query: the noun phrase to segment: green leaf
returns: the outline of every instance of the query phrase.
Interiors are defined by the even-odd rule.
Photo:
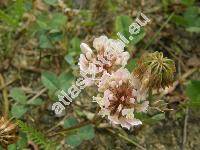
[[[74,69],[78,66],[76,65],[77,59],[74,58],[79,55],[81,52],[80,46],[81,42],[79,38],[75,37],[70,41],[70,47],[68,51],[68,53],[65,57],[65,59],[72,69]]]
[[[40,29],[47,30],[51,30],[52,33],[58,32],[65,26],[67,21],[67,17],[64,14],[60,13],[53,13],[50,15],[46,13],[43,13],[37,17],[36,23],[39,25]]]
[[[43,13],[39,15],[38,14],[36,21],[36,22],[40,29],[46,30],[50,29],[49,28],[48,24],[50,19],[49,18],[48,14],[47,13]]]
[[[52,72],[43,72],[42,75],[42,82],[45,87],[53,92],[56,92],[54,91],[59,90],[59,83],[56,75]]]
[[[26,104],[27,100],[27,98],[24,92],[25,91],[23,91],[19,88],[13,88],[10,93],[10,96],[17,102],[21,104]]]
[[[20,131],[20,135],[19,133],[20,138],[16,144],[17,145],[17,149],[21,149],[20,150],[25,148],[26,146],[27,148],[27,144],[28,140],[27,137],[25,133],[21,133]]]
[[[75,60],[72,54],[71,53],[65,56],[65,58],[66,62],[69,63],[70,67],[72,68],[76,67],[75,62]]]
[[[64,27],[65,26],[67,19],[67,18],[64,14],[60,13],[54,13],[52,16],[52,18],[48,25],[50,28],[51,29],[61,30],[63,26]]]
[[[127,68],[131,73],[136,66],[137,64],[137,59],[131,59],[127,65]]]
[[[12,116],[16,118],[20,118],[27,112],[27,108],[21,105],[15,105],[13,106],[12,107],[11,112]]]
[[[25,11],[31,11],[33,9],[33,5],[32,1],[25,1],[24,7],[25,9]]]
[[[189,84],[187,85],[186,90],[186,95],[190,98],[189,105],[194,106],[195,106],[199,107],[200,105],[200,80],[191,80]]]
[[[181,3],[187,6],[190,6],[194,4],[195,0],[181,0]]]
[[[3,150],[2,146],[0,144],[0,150]]]
[[[78,122],[76,118],[71,117],[69,118],[68,119],[64,121],[64,128],[69,128],[78,124]]]
[[[50,41],[47,36],[48,35],[43,34],[41,36],[40,34],[39,40],[39,44],[40,48],[46,49],[47,48],[52,48],[53,47]]]
[[[55,149],[55,145],[56,143],[52,141],[51,141],[47,138],[46,137],[42,132],[38,131],[35,127],[29,126],[29,125],[25,123],[20,120],[17,120],[17,123],[21,130],[23,132],[27,134],[29,140],[33,141],[34,143],[38,145],[39,149],[46,150],[53,149],[51,150]]]
[[[60,74],[59,78],[58,76],[59,88],[65,91],[69,89],[72,85],[72,82],[76,80],[75,79],[72,73],[69,72],[65,73],[67,72],[62,72],[64,73]]]
[[[59,0],[43,0],[46,4],[54,6],[56,6],[56,5],[58,1]]]
[[[188,26],[190,29],[189,31],[193,31],[195,30],[191,30],[194,29],[197,31],[198,28],[200,28],[200,9],[197,7],[189,7],[184,14],[184,18],[187,20],[188,24],[187,28]],[[197,28],[193,28],[191,29],[191,27],[199,27]]]
[[[90,139],[94,138],[95,134],[94,129],[92,125],[88,125],[84,126],[73,131],[74,132],[69,133],[67,137],[66,138],[66,143],[74,147],[75,147],[81,144],[83,140],[92,140]],[[78,124],[78,122],[76,118],[72,118],[72,117],[64,121],[64,128],[69,128],[74,126]]]
[[[122,33],[126,38],[128,38],[130,34],[129,31],[129,27],[133,21],[131,17],[123,15],[121,16],[117,16],[115,23],[115,31],[118,32]]]
[[[163,113],[159,113],[161,114],[157,114],[152,117],[150,118],[155,121],[159,121],[165,119],[165,114]]]
[[[194,32],[199,33],[200,31],[200,27],[189,27],[185,29],[190,32]]]
[[[162,6],[163,6],[165,11],[169,10],[168,9],[169,4],[170,6],[170,0],[162,0]]]
[[[2,20],[7,24],[11,26],[15,29],[19,24],[25,11],[24,5],[24,1],[22,0],[17,0],[13,3],[15,4],[13,4],[8,7],[7,8],[5,12],[4,12],[0,10],[0,20]]]
[[[75,135],[70,135],[70,136],[66,138],[66,143],[73,147],[75,147],[79,146],[82,142],[82,140],[79,135],[73,134]]]
[[[36,23],[38,24],[41,29],[47,29],[48,27],[47,23],[39,19],[37,19]]]
[[[28,143],[27,139],[26,134],[22,133],[20,133],[20,137],[18,141],[17,142],[17,143],[9,145],[8,148],[8,150],[21,150],[27,147],[27,141]],[[1,150],[1,147],[0,149]]]
[[[172,17],[172,21],[174,22],[178,25],[187,26],[188,24],[188,22],[183,16],[175,15]]]
[[[198,7],[192,6],[190,7],[188,7],[186,11],[183,14],[183,16],[178,15],[174,15],[172,19],[172,21],[173,21],[178,25],[180,25],[186,27],[186,30],[190,32],[199,32],[200,24],[200,9]]]
[[[153,116],[152,117],[146,114],[142,113],[136,113],[135,116],[138,120],[139,119],[143,122],[149,124],[154,124],[164,119],[165,119],[165,114],[163,113],[157,114]]]
[[[130,43],[134,44],[134,45],[138,43],[139,41],[143,39],[146,33],[145,32],[143,28],[141,26],[140,28],[140,32],[137,34],[135,34],[131,36],[131,33],[129,31],[129,26],[133,23],[134,23],[131,17],[127,16],[119,16],[116,18],[115,25],[115,31],[118,32],[119,32],[124,35],[127,40],[132,37],[132,40],[131,38]]]
[[[42,75],[42,82],[45,87],[49,90],[49,97],[54,100],[57,100],[57,95],[59,94],[60,90],[62,90],[67,91],[69,87],[73,86],[72,85],[73,80],[74,82],[74,77],[71,73],[67,72],[68,73],[64,72],[58,77],[53,73],[51,72],[43,72]]]
[[[4,21],[6,24],[16,27],[18,24],[17,20],[16,20],[7,14],[5,13],[1,10],[0,11],[0,20]]]
[[[141,28],[140,32],[138,34],[131,36],[134,38],[131,40],[131,44],[132,43],[135,45],[136,44],[144,38],[146,34],[143,28]]]
[[[88,125],[84,126],[76,130],[76,132],[72,132],[71,135],[69,135],[66,139],[66,143],[74,147],[75,147],[81,144],[83,140],[90,140],[94,138],[95,136],[94,129],[92,125]],[[75,120],[71,121],[73,120],[70,121],[72,122]]]
[[[81,144],[82,143],[82,139],[81,138],[77,133],[78,132],[73,132],[68,136],[66,138],[66,143],[73,147],[75,147]],[[64,128],[69,128],[78,124],[78,122],[76,118],[71,117],[69,118],[68,119],[64,121]]]
[[[14,12],[17,20],[21,20],[23,15],[25,11],[24,2],[24,0],[16,0],[16,2],[14,6]]]
[[[183,15],[185,19],[187,19],[190,24],[192,24],[194,23],[190,21],[195,21],[196,18],[197,20],[199,13],[199,8],[197,7],[188,7],[186,11],[185,11]]]
[[[57,42],[61,41],[64,37],[65,36],[61,33],[63,32],[58,31],[52,32],[52,30],[49,34],[49,39],[53,42]]]
[[[88,126],[81,127],[79,131],[79,136],[80,134],[81,139],[86,140],[90,140],[94,138],[95,136],[95,134],[94,129],[92,125],[86,125]]]
[[[74,56],[75,55],[80,54],[81,51],[80,46],[81,42],[79,38],[75,37],[70,41],[70,46],[69,53]]]
[[[36,98],[36,99],[32,101],[29,103],[27,104],[38,106],[43,104],[43,100],[40,98]]]
[[[12,144],[8,146],[8,150],[17,150],[17,148],[16,144]]]

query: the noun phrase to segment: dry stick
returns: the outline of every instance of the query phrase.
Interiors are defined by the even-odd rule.
[[[33,72],[37,73],[41,73],[43,70],[42,69],[31,66],[27,67],[28,66],[21,66],[23,65],[19,66],[15,65],[16,64],[11,64],[14,68],[19,69],[20,69]]]
[[[160,6],[156,6],[152,8],[145,11],[143,12],[146,14],[148,14],[157,12],[163,8]]]
[[[179,76],[178,80],[175,81],[171,87],[167,88],[163,91],[160,93],[160,97],[162,97],[170,93],[175,90],[175,89],[180,83],[185,82],[186,78],[187,78],[193,74],[194,72],[198,71],[198,68],[194,68],[187,71],[187,72],[180,77]],[[157,91],[154,91],[155,94]]]
[[[154,42],[155,38],[159,35],[161,31],[167,24],[172,18],[174,14],[174,12],[172,12],[170,16],[168,18],[162,25],[160,28],[153,37],[148,43],[145,47],[144,49],[146,49]]]
[[[86,121],[79,123],[79,124],[66,129],[64,129],[60,131],[59,131],[56,133],[54,133],[48,136],[51,137],[59,134],[63,134],[73,130],[77,129],[86,125],[93,124],[93,122],[91,121],[87,121],[85,122]]]
[[[45,88],[43,88],[43,89],[30,99],[27,103],[28,104],[29,104],[41,95],[48,90]]]
[[[184,150],[185,148],[185,146],[187,138],[187,125],[189,114],[189,109],[187,106],[186,111],[184,123],[183,136],[182,148],[180,149]]]
[[[105,129],[110,132],[111,132],[111,133],[116,135],[121,138],[134,145],[142,150],[146,150],[147,149],[143,147],[134,141],[129,139],[129,138],[119,133],[115,133],[114,131],[110,129]]]
[[[20,78],[16,77],[10,81],[9,82],[5,84],[0,87],[0,91],[4,89],[5,88],[19,79]]]
[[[7,89],[5,88],[3,88],[2,92],[3,92],[4,106],[4,112],[3,113],[5,118],[7,119],[8,118],[9,108],[8,94]],[[4,85],[5,85],[3,76],[2,75],[1,73],[0,75],[0,79],[2,87]]]
[[[61,125],[62,125],[62,124],[67,117],[66,115],[64,118],[55,125],[46,131],[46,134],[49,133],[56,128]]]
[[[99,111],[99,108],[97,108],[94,116],[92,120],[86,121],[84,121],[80,123],[77,125],[64,129],[63,129],[59,131],[57,131],[57,133],[50,134],[49,137],[51,137],[55,135],[67,133],[67,132],[77,129],[86,125],[92,124],[96,126],[98,125],[97,122],[98,124],[97,120],[98,120],[97,116]]]
[[[184,74],[183,73],[182,78],[181,76],[179,80],[182,82],[186,80],[186,78],[187,78],[195,72],[200,70],[198,69],[200,68],[195,68],[191,69]]]

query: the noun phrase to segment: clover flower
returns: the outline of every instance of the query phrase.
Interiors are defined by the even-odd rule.
[[[115,72],[111,74],[105,72],[101,79],[98,86],[99,88],[99,92],[102,92],[102,94],[99,94],[95,97],[93,97],[94,101],[98,103],[101,109],[99,113],[103,116],[107,116],[111,123],[118,124],[128,129],[133,126],[142,124],[142,123],[139,119],[135,118],[134,113],[137,112],[146,112],[149,102],[145,100],[146,96],[146,93],[145,93],[141,93],[140,88],[140,82],[133,78],[127,69],[120,68]],[[143,94],[143,98],[140,97]]]
[[[17,132],[18,132],[17,125],[12,123],[4,118],[3,116],[0,120],[0,145],[1,145],[5,148],[7,148],[8,145],[16,143],[18,139]]]
[[[174,62],[170,59],[163,57],[163,53],[156,52],[144,54],[138,61],[138,66],[134,70],[132,76],[130,73],[125,67],[130,56],[129,53],[124,51],[125,46],[121,41],[117,40],[109,39],[105,36],[100,36],[99,38],[95,38],[93,42],[93,46],[95,50],[92,50],[87,44],[83,43],[80,45],[82,52],[79,59],[80,72],[87,73],[85,74],[80,73],[84,78],[86,86],[89,86],[95,84],[98,88],[98,93],[96,97],[93,97],[93,101],[97,103],[100,107],[100,111],[99,114],[109,119],[111,123],[115,124],[119,124],[123,127],[129,129],[133,126],[142,124],[141,120],[137,119],[136,114],[144,112],[143,113],[147,111],[150,102],[146,100],[146,98],[150,89],[157,89],[164,88],[172,84],[173,80],[173,75],[175,71],[175,66]],[[86,78],[91,76],[95,75],[95,78]]]
[[[133,75],[138,78],[139,78],[143,85],[144,86],[146,86],[146,88],[153,89],[157,89],[164,88],[172,84],[173,82],[173,77],[175,70],[175,65],[173,60],[166,58],[168,57],[163,57],[163,53],[161,52],[155,52],[153,53],[147,53],[145,54],[139,59],[137,68],[133,71]]]
[[[95,38],[93,42],[93,46],[95,50],[92,50],[87,44],[83,43],[80,46],[82,53],[80,56],[79,61],[80,71],[87,73],[89,75],[95,74],[96,77],[101,77],[103,73],[104,72],[111,73],[115,71],[121,67],[124,67],[127,63],[128,60],[130,56],[128,52],[124,52],[124,48],[125,46],[121,41],[117,40],[109,39],[105,36],[100,36],[99,38]],[[87,85],[91,85],[92,80],[87,82],[91,82]]]

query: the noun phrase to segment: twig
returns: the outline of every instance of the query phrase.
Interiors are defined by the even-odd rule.
[[[157,12],[156,13],[163,8],[160,6],[156,6],[152,8],[144,11],[145,14],[153,13]]]
[[[110,129],[105,129],[110,132],[111,132],[111,133],[116,135],[121,138],[134,145],[142,150],[146,150],[147,149],[143,147],[134,141],[123,135],[119,133],[115,133],[114,131]]]
[[[43,88],[43,89],[30,99],[27,103],[28,104],[29,104],[41,95],[48,90],[45,88]]]
[[[59,134],[63,134],[71,131],[77,129],[86,125],[93,124],[93,122],[91,121],[87,121],[85,122],[86,121],[82,122],[77,125],[73,126],[69,128],[63,129],[55,133],[53,133],[50,135],[48,136],[51,137]]]
[[[68,117],[66,115],[64,118],[55,125],[46,131],[46,133],[49,133],[50,132],[59,126],[63,124],[64,120]]]
[[[9,108],[8,94],[7,89],[5,88],[3,88],[2,93],[3,93],[4,105],[4,112],[3,113],[5,118],[7,119],[8,118]],[[5,85],[3,76],[2,75],[1,73],[0,75],[0,79],[1,85]]]
[[[4,89],[5,88],[19,79],[20,78],[16,77],[10,81],[7,83],[6,83],[0,87],[0,91]]]
[[[175,89],[180,83],[185,82],[186,78],[187,78],[191,75],[198,70],[198,68],[194,68],[189,70],[188,71],[176,80],[173,84],[173,85],[167,88],[161,92],[160,97],[164,97],[163,96],[168,94],[175,90]],[[154,94],[158,92],[156,90],[152,92],[154,93]]]
[[[36,95],[38,92],[39,91],[42,89],[43,89],[43,87],[41,88],[42,87],[38,88],[40,90],[33,91],[31,88],[22,86],[21,89],[26,93],[32,95]]]
[[[56,132],[57,133],[53,133],[48,136],[51,137],[55,135],[62,134],[69,132],[73,130],[77,129],[86,125],[92,124],[96,126],[99,126],[97,125],[101,122],[98,121],[98,117],[97,117],[99,110],[99,108],[97,108],[94,116],[92,119],[93,120],[85,121],[84,121],[80,123],[77,125],[64,129],[61,130]]]
[[[183,136],[182,148],[180,149],[183,150],[185,149],[185,146],[187,138],[187,126],[188,118],[189,114],[188,116],[189,112],[189,108],[187,106],[186,111],[184,122]]]
[[[23,65],[19,66],[15,65],[16,64],[10,64],[17,69],[22,69],[28,71],[29,71],[37,73],[41,73],[43,70],[42,69],[31,66],[27,67],[28,66],[21,66]]]

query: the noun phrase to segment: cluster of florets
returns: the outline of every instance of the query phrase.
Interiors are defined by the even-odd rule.
[[[176,68],[175,67],[174,61],[163,56],[163,53],[159,52],[155,52],[153,53],[146,53],[142,55],[138,62],[138,66],[134,69],[133,74],[135,77],[139,78],[142,83],[144,84],[144,82],[149,89],[158,89],[167,87],[165,86],[170,86],[173,82],[173,76]]]
[[[0,145],[4,147],[3,148],[7,149],[7,146],[11,144],[16,143],[18,139],[18,129],[16,124],[15,123],[11,123],[11,121],[6,119],[3,117],[1,117],[0,120]]]
[[[136,113],[146,112],[148,108],[149,103],[146,99],[149,88],[148,89],[149,82],[146,84],[143,77],[145,76],[150,69],[146,69],[146,63],[141,67],[145,68],[144,73],[137,71],[132,75],[125,67],[130,56],[129,53],[124,51],[125,45],[121,41],[117,40],[109,39],[105,36],[101,36],[98,38],[94,39],[93,44],[94,50],[91,49],[87,44],[83,43],[81,45],[82,54],[80,56],[79,61],[80,71],[89,77],[95,75],[95,78],[89,78],[85,79],[86,86],[96,85],[98,88],[98,95],[93,97],[93,101],[94,101],[99,105],[101,109],[99,113],[100,115],[105,116],[114,124],[119,124],[123,127],[130,129],[133,126],[142,124],[141,120],[135,117]],[[162,73],[162,70],[157,72],[153,71],[151,72],[155,74]],[[162,69],[167,69],[165,63],[163,63]],[[153,66],[157,65],[154,61]],[[168,63],[168,59],[164,61]]]

